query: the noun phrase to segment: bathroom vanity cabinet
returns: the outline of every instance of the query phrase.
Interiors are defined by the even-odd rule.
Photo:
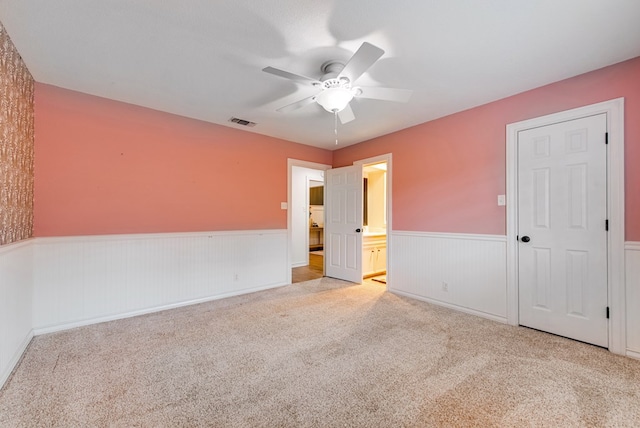
[[[362,255],[363,275],[364,277],[368,277],[383,274],[386,272],[386,234],[365,234],[363,237],[363,251]]]

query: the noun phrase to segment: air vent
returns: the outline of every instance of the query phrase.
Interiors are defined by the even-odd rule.
[[[228,121],[241,125],[246,126],[253,127],[257,124],[256,123],[246,120],[234,117],[233,117]]]

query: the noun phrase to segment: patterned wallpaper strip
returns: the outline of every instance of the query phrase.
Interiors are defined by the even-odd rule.
[[[31,237],[33,228],[34,160],[34,80],[12,42],[3,25],[0,22],[0,245],[6,244]]]

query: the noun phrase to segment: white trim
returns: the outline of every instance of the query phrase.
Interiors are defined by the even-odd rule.
[[[0,245],[0,255],[8,253],[33,243],[34,242],[36,238],[30,238],[22,240],[2,245]]]
[[[287,283],[291,284],[292,280],[292,274],[291,270],[293,266],[291,259],[292,245],[292,212],[291,208],[292,196],[292,168],[294,166],[325,171],[332,168],[332,166],[318,163],[288,158],[287,161],[287,249],[288,271]]]
[[[631,351],[627,350],[626,355],[628,357],[636,359],[640,359],[640,353],[638,352]]]
[[[162,233],[113,234],[109,235],[85,235],[71,236],[49,237],[42,237],[34,238],[35,243],[39,245],[44,244],[87,242],[121,241],[145,240],[191,237],[235,236],[240,235],[255,235],[280,234],[284,232],[284,229],[265,229],[263,230],[245,230],[213,231],[182,232]]]
[[[436,238],[449,239],[464,239],[476,241],[489,241],[506,242],[507,239],[505,235],[479,234],[457,233],[426,232],[412,231],[393,231],[393,235],[412,236]]]
[[[624,212],[624,97],[612,100],[506,125],[507,216],[507,319],[509,324],[518,325],[518,296],[517,267],[518,247],[516,242],[518,213],[517,208],[517,147],[518,132],[525,130],[603,113],[607,114],[607,131],[609,135],[607,177],[609,233],[608,238],[608,279],[609,283],[608,294],[611,316],[609,324],[609,351],[624,355],[626,346],[625,276],[624,255]]]
[[[393,181],[393,176],[392,153],[387,153],[381,155],[359,160],[353,162],[354,165],[360,165],[364,167],[365,165],[370,164],[383,162],[387,162],[386,187],[386,241],[387,250],[386,257],[386,290],[388,290],[393,280],[393,240],[391,237],[391,232],[393,229],[392,209],[393,203],[392,197]]]
[[[472,315],[506,324],[507,322],[506,318],[494,315],[495,314],[488,313],[457,305],[434,299],[403,291],[393,289],[389,292],[399,295],[422,301],[432,304]]]
[[[640,251],[640,242],[638,241],[628,241],[626,242],[625,243],[625,250],[636,251]]]

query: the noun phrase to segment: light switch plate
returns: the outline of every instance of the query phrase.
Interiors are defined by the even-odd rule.
[[[498,195],[497,199],[498,201],[498,206],[505,206],[506,204],[506,199],[505,195]]]
[[[283,210],[287,210],[288,208],[288,203],[286,202],[281,202],[281,209]]]

